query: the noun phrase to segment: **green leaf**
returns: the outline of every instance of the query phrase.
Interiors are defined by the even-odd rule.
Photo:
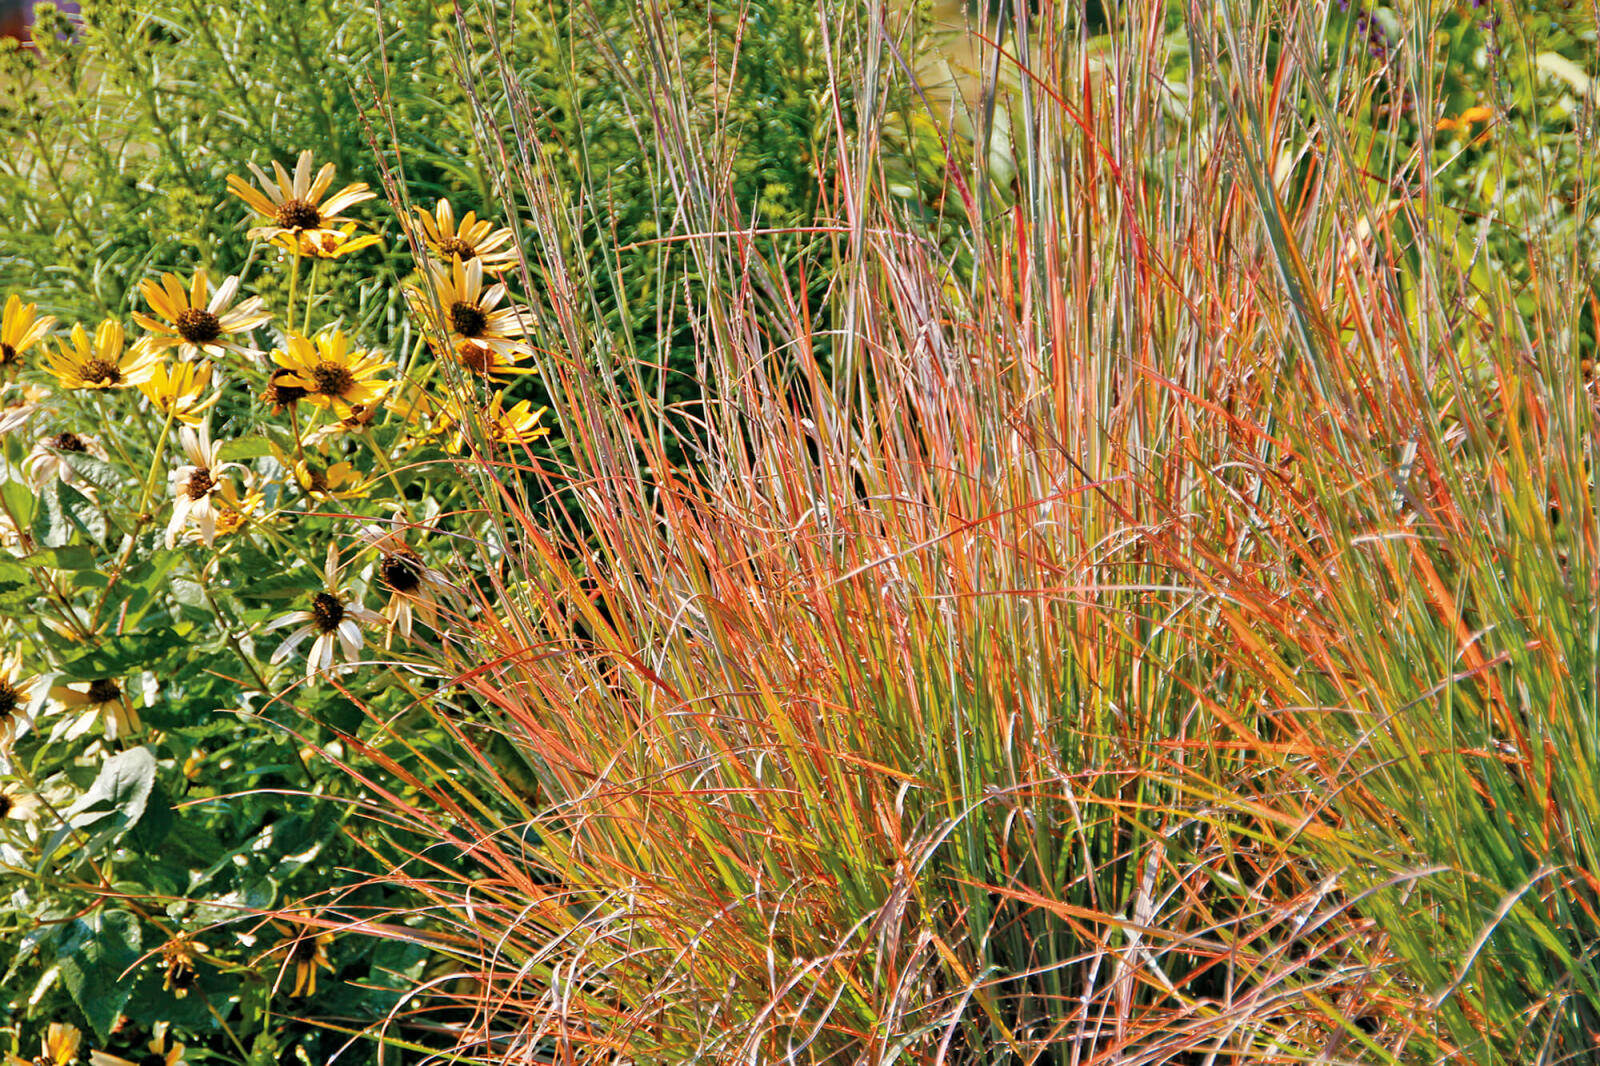
[[[104,461],[86,453],[59,453],[64,463],[77,476],[97,488],[109,492],[119,492],[127,483],[128,479],[114,467]]]
[[[30,531],[34,541],[48,548],[64,547],[70,540],[73,527],[62,506],[60,494],[56,489],[62,484],[58,481],[43,490],[36,500],[37,505]]]
[[[271,444],[265,437],[254,436],[231,439],[221,444],[219,450],[221,461],[238,461],[243,459],[256,458],[271,454]]]
[[[135,825],[127,840],[129,845],[146,854],[153,854],[166,840],[173,826],[174,818],[171,803],[165,790],[157,783],[151,790],[143,815]]]
[[[58,949],[57,958],[65,986],[103,1043],[108,1039],[113,1026],[132,993],[134,980],[124,975],[141,957],[141,930],[137,919],[128,912],[101,910],[71,923]]]
[[[25,483],[18,481],[8,481],[0,485],[0,495],[10,513],[20,525],[30,523],[34,511],[35,497],[30,487]]]
[[[148,747],[138,747],[113,755],[102,764],[98,775],[88,790],[67,812],[70,821],[74,816],[92,812],[120,814],[123,828],[137,823],[145,811],[154,786],[157,763],[154,755]],[[98,816],[86,820],[79,818],[80,822],[98,820]]]
[[[95,553],[89,548],[80,545],[36,551],[15,561],[18,565],[28,568],[48,568],[72,571],[93,570],[96,566]]]
[[[66,664],[60,673],[68,679],[81,681],[120,676],[135,669],[154,669],[161,664],[170,650],[186,643],[173,629],[163,627],[151,631],[125,635],[119,638],[108,640]]]

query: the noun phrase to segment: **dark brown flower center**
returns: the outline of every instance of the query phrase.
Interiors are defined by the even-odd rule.
[[[330,488],[324,471],[317,470],[309,470],[307,477],[308,485],[311,491],[318,492],[325,492]]]
[[[383,556],[379,566],[379,572],[381,577],[391,589],[403,593],[413,592],[420,584],[423,574],[423,567],[420,560],[413,555],[396,553]]]
[[[306,936],[295,941],[290,948],[289,957],[292,961],[308,963],[316,961],[323,953],[322,946],[314,936]]]
[[[14,346],[8,343],[0,342],[0,366],[9,366],[20,362],[20,354]]]
[[[321,214],[316,207],[306,201],[296,198],[289,198],[277,207],[275,219],[279,226],[285,229],[298,231],[315,228],[322,222]]]
[[[9,818],[16,806],[16,802],[14,798],[8,794],[4,793],[0,793],[0,819],[4,819]]]
[[[449,317],[452,329],[459,335],[468,338],[479,338],[484,332],[487,325],[487,317],[481,308],[475,304],[457,300],[449,309]]]
[[[19,705],[21,695],[16,687],[4,679],[0,679],[0,720],[7,718],[14,713]]]
[[[329,396],[341,396],[357,385],[355,377],[346,366],[328,361],[321,361],[312,371],[312,377],[315,383],[315,391],[319,394]]]
[[[122,691],[118,682],[113,679],[96,679],[91,682],[87,691],[90,702],[95,703],[103,703],[115,701],[121,697]]]
[[[319,592],[313,597],[312,608],[314,623],[322,632],[327,633],[335,631],[345,616],[345,608],[337,597],[327,592]]]
[[[95,358],[86,362],[81,369],[80,375],[83,381],[99,384],[118,384],[123,380],[121,371],[116,364],[103,359]]]
[[[64,432],[45,440],[46,445],[60,451],[79,453],[88,452],[87,444],[83,439],[71,432]]]
[[[440,241],[439,248],[442,258],[448,260],[455,257],[465,262],[475,259],[477,254],[474,246],[458,237],[450,237]]]
[[[185,486],[186,492],[190,499],[198,501],[203,498],[218,484],[211,475],[209,468],[201,467],[193,470]]]
[[[204,344],[216,340],[221,334],[220,322],[217,316],[207,309],[190,307],[177,312],[175,323],[177,331],[184,340],[196,344]]]

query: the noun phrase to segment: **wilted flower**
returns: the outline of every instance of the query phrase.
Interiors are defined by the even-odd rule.
[[[197,961],[199,955],[209,953],[209,947],[186,933],[179,933],[165,943],[160,950],[164,971],[163,990],[172,992],[175,998],[183,999],[196,986],[198,979]]]
[[[196,270],[187,289],[176,275],[164,272],[159,283],[151,278],[140,282],[139,289],[157,317],[134,312],[135,322],[151,332],[148,341],[152,351],[159,352],[177,346],[180,359],[191,360],[203,353],[218,357],[227,351],[253,355],[258,352],[231,339],[270,320],[271,314],[259,296],[251,296],[231,308],[240,286],[239,276],[229,276],[209,297],[206,271],[202,268]]]
[[[38,490],[58,479],[81,489],[87,494],[92,494],[93,486],[84,481],[72,468],[72,455],[86,455],[104,461],[108,457],[105,449],[95,439],[70,432],[62,432],[39,440],[23,462],[24,472],[33,488]]]
[[[69,341],[45,356],[45,368],[62,387],[69,389],[119,389],[139,385],[152,377],[159,362],[156,352],[142,340],[131,347],[124,346],[125,335],[121,323],[107,319],[97,326],[92,343],[82,325],[74,325]]]
[[[0,318],[0,372],[15,369],[21,365],[23,353],[44,338],[55,321],[54,317],[37,315],[35,304],[22,304],[20,297],[13,293],[8,298]]]
[[[40,800],[36,795],[26,792],[14,785],[0,786],[0,821],[30,821],[35,817],[40,807]]]
[[[365,183],[352,183],[323,200],[334,178],[335,168],[331,162],[326,164],[312,177],[312,153],[307,149],[299,155],[292,178],[276,160],[272,161],[275,181],[253,163],[247,165],[259,184],[253,186],[240,177],[230,174],[227,179],[228,190],[243,201],[267,223],[250,229],[247,235],[277,242],[294,252],[298,242],[310,241],[319,244],[329,234],[337,240],[347,235],[339,227],[354,221],[339,215],[347,208],[376,196]],[[288,238],[290,243],[284,245],[280,238]]]
[[[519,261],[515,249],[506,247],[515,236],[510,228],[495,228],[491,221],[478,219],[475,212],[469,211],[457,222],[450,200],[440,199],[433,213],[422,207],[416,207],[418,223],[414,231],[430,252],[448,266],[456,259],[463,261],[478,260],[486,273],[497,274],[511,268]]]
[[[38,690],[39,678],[25,675],[22,666],[20,648],[13,648],[9,654],[0,664],[0,749],[6,748],[28,728],[28,707]]]
[[[437,629],[438,594],[449,586],[448,580],[440,573],[426,566],[420,555],[406,543],[399,533],[376,525],[367,525],[360,531],[362,538],[380,552],[375,573],[391,595],[380,615],[389,624],[389,634],[398,633],[407,640],[411,638],[414,614],[419,614],[429,627]]]
[[[347,663],[357,663],[365,641],[360,626],[378,624],[383,619],[352,599],[347,600],[339,588],[340,569],[337,546],[330,543],[324,569],[325,588],[313,595],[310,609],[294,611],[269,623],[267,631],[298,625],[274,651],[270,661],[275,665],[290,657],[307,637],[315,637],[308,655],[306,677],[309,682],[319,672],[334,667],[336,649],[342,648]]]
[[[382,396],[388,385],[375,380],[377,374],[394,364],[384,361],[377,352],[350,348],[348,338],[338,328],[329,328],[310,338],[290,333],[285,348],[272,351],[272,358],[288,375],[273,378],[273,387],[300,390],[296,398],[320,407],[331,407],[340,418],[348,417],[356,406],[367,408]]]
[[[181,432],[180,441],[189,463],[177,468],[172,474],[173,513],[166,530],[165,543],[169,549],[175,546],[180,532],[192,521],[198,528],[201,539],[208,548],[213,545],[219,511],[213,506],[213,497],[223,486],[222,473],[238,464],[222,462],[220,458],[221,442],[212,442],[209,436],[209,425],[201,425],[198,430],[186,427]]]

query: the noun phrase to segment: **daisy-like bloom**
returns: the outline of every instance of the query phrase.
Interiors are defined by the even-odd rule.
[[[374,404],[387,389],[388,383],[375,380],[377,374],[393,366],[376,352],[350,348],[348,338],[338,328],[329,328],[309,338],[291,332],[284,349],[274,349],[271,357],[279,367],[290,372],[288,376],[274,379],[276,386],[302,390],[298,398],[319,407],[330,408],[341,418],[350,417],[355,407],[367,408]]]
[[[161,363],[150,380],[138,387],[155,409],[163,415],[171,414],[177,421],[190,425],[198,425],[204,412],[216,403],[220,394],[214,393],[208,397],[203,396],[211,381],[212,367],[209,362],[197,363],[180,362],[172,365]]]
[[[332,931],[316,932],[313,927],[308,926],[293,934],[293,939],[280,948],[285,957],[285,967],[292,967],[294,971],[294,982],[290,995],[295,998],[315,995],[318,969],[334,970],[326,950],[335,938]]]
[[[291,251],[296,251],[295,243],[308,239],[320,245],[324,236],[331,234],[336,240],[346,235],[338,228],[354,221],[339,214],[346,209],[376,196],[365,183],[352,183],[324,199],[334,177],[335,167],[330,161],[312,176],[312,153],[307,149],[299,155],[292,178],[276,160],[272,161],[275,181],[253,163],[248,166],[258,183],[255,187],[236,175],[229,174],[227,181],[229,191],[242,200],[267,223],[249,229],[248,235],[273,241],[287,237],[292,242],[284,246]]]
[[[24,353],[44,338],[55,321],[53,317],[36,315],[36,304],[22,304],[20,297],[13,293],[8,298],[0,318],[0,373],[20,367]]]
[[[45,357],[46,369],[65,389],[113,389],[137,386],[151,379],[160,360],[156,351],[143,340],[126,348],[123,326],[115,320],[106,320],[97,327],[92,342],[81,325],[73,325],[69,343],[60,345],[55,352],[47,352]]]
[[[288,382],[296,375],[292,371],[279,367],[272,371],[267,385],[260,394],[262,401],[270,405],[274,416],[281,415],[284,410],[294,408],[306,394],[306,390]]]
[[[214,532],[215,537],[222,538],[232,536],[247,526],[251,520],[257,518],[265,497],[260,491],[250,489],[241,493],[230,479],[223,482],[219,493],[220,503],[213,501],[216,514]],[[199,541],[203,539],[202,532],[193,529],[189,534]]]
[[[329,229],[320,230],[313,233],[285,234],[273,239],[273,243],[291,252],[298,249],[301,255],[317,258],[335,259],[359,250],[381,243],[381,237],[374,235],[355,236],[356,224],[348,223],[335,230]]]
[[[66,685],[51,688],[51,694],[67,709],[83,708],[78,718],[66,731],[65,738],[70,740],[85,735],[99,721],[103,721],[104,735],[108,741],[135,734],[142,726],[140,716],[129,700],[120,683],[116,679],[100,678],[89,682],[81,689]]]
[[[308,653],[306,677],[309,682],[319,672],[334,667],[336,649],[342,648],[346,662],[355,664],[364,646],[364,639],[360,626],[380,624],[383,618],[352,600],[347,600],[339,590],[340,570],[337,545],[330,544],[324,569],[325,589],[313,595],[310,609],[294,611],[269,623],[267,631],[297,625],[272,654],[270,661],[275,665],[290,657],[307,637],[315,638]]]
[[[136,312],[132,315],[138,324],[150,332],[148,342],[152,351],[161,352],[176,346],[180,359],[189,361],[203,354],[219,356],[228,351],[249,355],[258,354],[256,350],[239,343],[235,338],[270,320],[271,316],[260,296],[252,296],[233,306],[240,284],[239,276],[229,276],[208,296],[209,287],[206,270],[196,269],[187,288],[176,274],[164,273],[159,282],[149,278],[140,282],[139,288],[154,316]]]
[[[36,816],[41,805],[38,797],[15,786],[0,787],[0,821],[30,821]]]
[[[39,439],[23,463],[24,472],[34,490],[39,490],[58,479],[77,488],[89,495],[93,495],[94,487],[79,477],[72,468],[71,455],[87,455],[104,461],[108,458],[104,447],[93,439],[69,431]]]
[[[12,1066],[67,1066],[77,1061],[83,1033],[74,1026],[64,1023],[50,1023],[45,1034],[41,1039],[41,1055],[30,1061],[15,1055],[7,1055]]]
[[[389,625],[386,645],[395,632],[409,640],[412,633],[414,615],[419,615],[430,628],[438,629],[438,594],[451,585],[443,575],[427,566],[419,554],[406,543],[399,533],[377,525],[367,525],[359,532],[364,541],[380,552],[375,573],[391,595],[380,615]]]
[[[208,946],[185,933],[179,933],[162,946],[160,954],[164,969],[163,990],[172,992],[176,998],[183,999],[198,984],[198,972],[196,964],[199,956],[209,952]]]
[[[503,408],[504,394],[496,392],[486,410],[472,419],[477,431],[489,440],[502,445],[525,445],[548,435],[550,430],[538,424],[547,408],[532,409],[529,400],[519,401],[508,409]],[[464,424],[455,419],[451,419],[453,433],[450,444],[451,450],[456,453],[475,449],[475,437]]]
[[[176,1066],[184,1060],[185,1044],[168,1039],[168,1023],[158,1021],[154,1027],[153,1038],[147,1045],[149,1054],[143,1057],[136,1063],[124,1058],[97,1050],[90,1050],[90,1066]]]
[[[413,226],[416,234],[429,251],[447,266],[456,258],[462,261],[479,260],[485,272],[498,275],[514,267],[518,261],[516,249],[505,247],[513,241],[513,231],[506,227],[496,228],[491,221],[478,218],[474,211],[468,211],[458,222],[448,199],[440,199],[434,212],[417,206],[418,224]]]
[[[428,290],[412,287],[406,291],[414,311],[426,321],[430,341],[437,350],[440,336],[447,340],[448,350],[462,365],[482,375],[533,372],[513,365],[533,351],[525,340],[530,311],[512,306],[498,307],[507,295],[503,282],[483,287],[483,264],[476,259],[463,262],[457,259],[447,268],[425,263],[429,284]]]
[[[39,407],[41,401],[49,395],[48,390],[38,386],[29,385],[20,387],[13,398],[9,399],[0,408],[0,437],[25,425]],[[10,386],[0,390],[0,395],[10,390]]]
[[[8,748],[16,738],[26,732],[29,725],[28,708],[38,690],[39,678],[25,675],[22,668],[20,648],[13,648],[9,655],[0,664],[0,749]]]
[[[220,461],[221,442],[211,442],[208,424],[202,424],[197,430],[186,426],[180,433],[182,448],[189,462],[172,473],[173,514],[166,529],[165,543],[169,549],[175,547],[180,533],[191,521],[197,526],[201,540],[208,548],[214,545],[219,509],[213,505],[213,496],[224,487],[223,475],[228,468],[238,465]]]
[[[340,461],[324,468],[316,467],[303,459],[294,463],[295,480],[307,494],[322,500],[344,500],[364,498],[369,492],[367,479],[348,461]]]

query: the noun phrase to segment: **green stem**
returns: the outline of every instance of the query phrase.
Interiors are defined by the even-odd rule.
[[[301,253],[297,233],[295,239],[295,248],[291,268],[288,298],[285,317],[285,321],[292,327],[298,284],[298,279],[300,268]]]
[[[137,544],[140,533],[153,517],[148,510],[155,484],[163,463],[165,451],[176,416],[176,404],[168,410],[144,483],[135,515],[133,528],[129,534],[127,542],[117,562],[110,572],[106,585],[97,601],[89,622],[89,631],[94,632],[111,593],[130,560]]]
[[[304,324],[301,332],[305,336],[309,337],[311,333],[311,320],[317,283],[319,279],[321,258],[313,258],[308,285],[305,306]]]

